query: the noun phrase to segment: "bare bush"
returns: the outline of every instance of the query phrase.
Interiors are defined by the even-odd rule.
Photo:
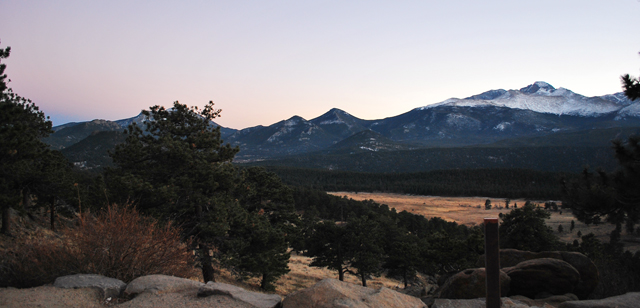
[[[61,238],[42,238],[32,239],[15,245],[9,250],[0,270],[10,284],[17,287],[28,287],[52,282],[57,276],[79,273],[91,273],[119,279],[128,282],[140,276],[152,274],[163,274],[181,277],[192,277],[194,273],[194,262],[193,253],[188,249],[189,243],[185,243],[180,240],[180,230],[169,224],[161,225],[154,219],[142,216],[134,207],[112,205],[96,217],[88,216],[80,219],[78,227],[65,229]]]

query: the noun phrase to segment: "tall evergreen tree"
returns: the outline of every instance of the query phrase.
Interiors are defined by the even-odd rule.
[[[2,213],[2,234],[11,234],[11,208],[19,208],[21,200],[28,200],[34,179],[38,178],[40,171],[36,162],[48,153],[48,146],[40,140],[51,133],[52,124],[32,101],[15,94],[7,85],[7,75],[3,73],[7,65],[1,62],[10,55],[10,46],[0,50],[0,205]]]
[[[613,140],[615,155],[620,167],[613,173],[607,173],[603,171],[598,171],[597,176],[585,168],[581,179],[576,181],[563,183],[563,204],[571,209],[578,220],[587,223],[598,223],[603,220],[616,225],[625,224],[628,232],[633,232],[636,224],[640,223],[640,136],[630,136],[627,141]],[[632,100],[640,99],[640,80],[632,78],[628,74],[621,77],[625,95]]]
[[[188,107],[176,101],[170,110],[156,105],[142,112],[146,119],[143,123],[144,130],[135,124],[130,125],[126,131],[128,135],[126,141],[116,147],[111,156],[117,167],[106,170],[112,192],[111,201],[118,202],[134,201],[139,209],[167,220],[172,220],[183,226],[186,232],[185,236],[193,236],[198,247],[204,281],[214,280],[211,254],[216,252],[215,246],[226,234],[229,227],[228,218],[235,204],[232,195],[237,183],[236,171],[231,162],[238,149],[224,144],[220,136],[220,128],[213,125],[212,120],[220,115],[221,110],[215,108],[211,101],[201,111],[196,107]]]
[[[626,74],[620,77],[623,85],[624,92],[627,97],[632,100],[636,100],[636,99],[640,98],[640,78],[633,78],[628,74]]]
[[[363,286],[367,287],[367,278],[370,276],[379,276],[382,272],[382,262],[384,258],[384,250],[381,242],[383,235],[380,223],[366,216],[363,216],[355,218],[349,219],[346,226],[346,231],[348,247],[348,252],[350,268],[347,271],[360,278]]]
[[[387,252],[387,256],[383,267],[389,270],[388,276],[397,276],[402,277],[405,289],[407,286],[409,281],[415,278],[418,270],[420,270],[424,268],[423,250],[428,247],[428,242],[423,240],[412,234],[401,234],[396,237]]]
[[[559,244],[558,240],[552,229],[545,224],[545,220],[549,218],[550,214],[542,208],[538,207],[531,203],[527,202],[523,207],[517,209],[513,209],[509,214],[503,215],[502,222],[499,227],[500,244],[501,248],[512,248],[516,249],[536,252],[556,249]]]
[[[347,240],[347,230],[344,225],[338,225],[333,221],[326,220],[317,223],[312,230],[306,243],[306,250],[305,255],[314,258],[309,266],[320,267],[327,267],[328,269],[338,271],[338,279],[344,282],[344,275],[347,271],[350,263],[349,252],[349,244]]]
[[[275,290],[274,282],[281,276],[289,272],[288,263],[290,256],[287,243],[285,239],[285,233],[271,224],[266,216],[264,211],[256,212],[244,212],[236,217],[230,228],[227,250],[234,253],[228,253],[230,265],[237,269],[240,277],[251,276],[256,276],[261,277],[261,289],[271,291]]]

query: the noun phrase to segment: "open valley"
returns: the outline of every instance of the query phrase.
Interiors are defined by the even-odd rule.
[[[501,198],[473,197],[450,197],[430,196],[408,195],[388,193],[346,192],[329,192],[333,195],[342,196],[356,200],[373,200],[378,203],[387,205],[391,208],[395,208],[397,212],[405,211],[415,214],[423,215],[428,218],[437,217],[469,226],[481,225],[484,217],[497,217],[500,213],[505,214],[509,213],[514,205],[523,206],[526,200],[522,199],[511,200],[510,209],[505,209],[505,199]],[[578,221],[572,214],[570,209],[561,209],[557,211],[550,211],[551,216],[547,223],[556,233],[561,241],[569,243],[579,238],[577,234],[579,232],[584,235],[594,233],[601,242],[608,242],[610,233],[615,227],[609,224],[592,225],[588,226]],[[628,235],[623,230],[622,238],[625,248],[633,252],[640,250],[640,237],[632,235]],[[493,206],[489,211],[484,208],[486,199],[490,199]],[[532,202],[542,205],[549,200],[532,200]],[[575,227],[573,231],[569,232],[571,220],[575,220]],[[559,224],[563,226],[564,231],[561,233],[557,232]],[[559,204],[559,201],[554,201]]]

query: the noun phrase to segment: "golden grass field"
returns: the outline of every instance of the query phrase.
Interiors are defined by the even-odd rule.
[[[378,203],[385,204],[399,212],[405,210],[412,213],[422,215],[428,218],[437,217],[469,226],[481,225],[484,217],[498,217],[499,213],[505,214],[512,210],[504,208],[505,198],[490,198],[493,206],[490,210],[483,209],[487,197],[451,197],[423,196],[382,193],[329,192],[333,195],[344,196],[357,200],[373,200]],[[277,283],[277,293],[281,295],[287,295],[297,290],[309,287],[324,278],[337,278],[337,272],[323,268],[309,267],[311,259],[303,256],[292,255],[289,264],[291,271],[279,279]],[[588,226],[576,220],[569,209],[563,209],[562,212],[550,212],[552,217],[545,223],[552,228],[563,242],[572,242],[578,238],[577,234],[578,230],[584,235],[592,232],[603,242],[609,242],[609,233],[615,228],[609,224],[602,224],[598,226]],[[368,286],[376,288],[382,286],[392,289],[400,288],[404,285],[399,281],[382,276],[368,281]],[[622,239],[627,249],[633,252],[640,250],[640,242],[638,237],[627,235],[623,232]],[[256,277],[238,285],[258,291],[259,280]],[[360,284],[359,280],[354,276],[346,274],[344,279],[355,284]],[[524,199],[511,200],[510,208],[515,204],[521,207],[525,203]],[[571,220],[575,220],[575,227],[573,231],[569,232]],[[564,232],[557,233],[558,225],[563,225]],[[542,204],[548,200],[531,200],[535,203]],[[228,282],[236,284],[230,276]]]
[[[513,210],[504,208],[505,198],[467,197],[445,197],[409,195],[386,193],[329,192],[333,195],[344,196],[357,200],[373,200],[378,203],[385,204],[399,212],[406,210],[412,213],[422,215],[428,218],[437,217],[469,226],[482,224],[484,217],[498,217],[499,213],[505,214]],[[555,231],[561,241],[570,243],[577,239],[578,230],[584,235],[592,232],[603,242],[608,242],[610,233],[615,227],[610,224],[592,225],[588,226],[580,222],[574,217],[569,209],[563,209],[557,212],[550,211],[552,217],[545,223]],[[632,235],[628,235],[623,231],[622,240],[625,245],[625,248],[633,252],[640,250],[640,239]],[[515,204],[521,207],[525,203],[524,199],[511,200],[510,208]],[[485,199],[490,199],[493,206],[491,210],[484,210]],[[575,227],[573,231],[569,232],[571,220],[575,220]],[[532,200],[532,202],[543,205],[547,200]],[[557,233],[559,224],[563,226],[565,232]],[[554,201],[559,204],[559,201]]]

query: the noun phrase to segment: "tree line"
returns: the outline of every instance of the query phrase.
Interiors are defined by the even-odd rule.
[[[285,184],[292,186],[300,186],[327,191],[383,192],[422,195],[459,196],[483,196],[501,198],[509,198],[550,199],[559,200],[562,196],[561,181],[575,178],[577,174],[567,173],[549,172],[521,169],[499,169],[441,170],[411,173],[371,173],[283,167],[265,167],[270,171],[276,173]]]

